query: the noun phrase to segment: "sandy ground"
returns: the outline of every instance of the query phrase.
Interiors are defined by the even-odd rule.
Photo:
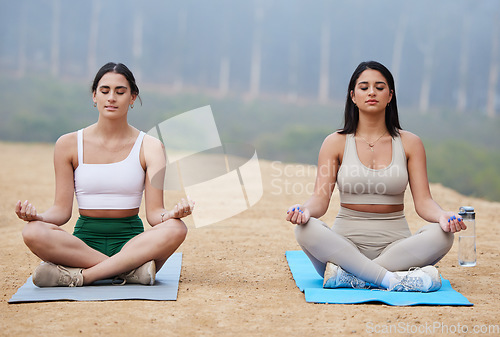
[[[476,267],[466,268],[457,265],[457,243],[439,265],[442,275],[451,281],[452,286],[474,303],[473,307],[437,307],[433,306],[395,307],[379,304],[347,305],[330,305],[306,303],[303,295],[295,285],[285,259],[285,251],[299,249],[293,234],[293,226],[284,220],[286,210],[289,205],[306,200],[313,185],[315,173],[313,167],[260,161],[264,184],[264,196],[254,207],[234,217],[210,226],[196,228],[188,221],[190,229],[186,240],[179,249],[184,255],[177,301],[158,302],[147,301],[63,302],[13,304],[6,303],[29,276],[39,261],[23,244],[21,236],[23,222],[17,219],[13,211],[17,199],[30,199],[41,211],[52,205],[54,193],[54,178],[52,162],[53,145],[0,143],[0,242],[1,246],[0,281],[2,296],[0,306],[0,336],[81,336],[220,335],[256,336],[369,335],[387,335],[384,330],[392,329],[393,335],[466,335],[464,330],[480,335],[499,335],[500,316],[498,282],[500,266],[499,252],[500,224],[495,220],[500,204],[466,197],[439,185],[431,185],[434,199],[445,208],[455,210],[462,205],[474,205],[477,215],[477,235],[478,263]],[[410,194],[407,192],[406,212],[412,231],[424,225],[414,212]],[[338,209],[338,199],[335,195],[329,211],[323,218],[327,223],[332,223]],[[76,220],[76,213],[64,228],[70,232]],[[173,203],[178,195],[167,195],[167,203]]]

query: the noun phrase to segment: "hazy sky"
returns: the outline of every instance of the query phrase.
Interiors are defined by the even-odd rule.
[[[27,74],[32,73],[89,79],[104,62],[115,61],[128,64],[141,81],[165,85],[178,90],[195,87],[226,94],[232,92],[251,96],[276,95],[290,98],[305,97],[323,102],[343,100],[350,75],[359,62],[373,59],[382,62],[392,70],[396,79],[400,105],[425,109],[440,108],[464,109],[487,113],[489,97],[500,96],[497,81],[491,72],[500,61],[499,42],[500,2],[496,0],[386,1],[307,1],[303,0],[209,1],[120,0],[69,2],[58,0],[1,0],[0,27],[0,70],[5,73]]]

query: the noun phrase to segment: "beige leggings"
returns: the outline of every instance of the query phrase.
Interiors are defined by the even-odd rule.
[[[453,233],[445,233],[437,223],[431,223],[423,227],[412,236],[403,211],[385,214],[360,212],[341,207],[336,219],[332,228],[316,218],[311,218],[306,224],[297,226],[295,230],[296,239],[301,247],[313,264],[317,272],[323,277],[327,261],[341,266],[345,270],[366,281],[379,286],[387,271],[402,271],[407,270],[411,267],[421,267],[437,263],[451,248],[453,244]]]

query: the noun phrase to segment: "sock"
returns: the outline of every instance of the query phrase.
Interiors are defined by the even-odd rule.
[[[381,283],[381,287],[387,289],[389,289],[390,285],[390,282],[392,278],[396,278],[396,274],[392,272],[388,271],[387,271]]]

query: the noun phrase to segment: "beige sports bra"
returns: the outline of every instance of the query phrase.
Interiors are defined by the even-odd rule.
[[[404,195],[408,182],[407,161],[400,135],[392,139],[392,161],[387,167],[380,169],[372,169],[365,166],[360,160],[357,152],[355,139],[353,134],[347,134],[342,164],[339,169],[337,175],[337,184],[340,194],[340,202],[348,204],[384,204],[391,205],[404,203]]]

